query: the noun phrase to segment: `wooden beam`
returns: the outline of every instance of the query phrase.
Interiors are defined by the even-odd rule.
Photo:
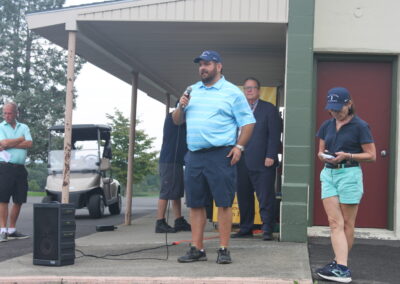
[[[64,163],[63,172],[62,195],[62,203],[69,203],[69,196],[70,174],[71,143],[72,129],[72,120],[73,98],[74,76],[74,72],[76,44],[76,31],[68,31],[68,48],[67,83],[66,93],[65,114],[65,119],[64,123],[65,127],[64,132]]]
[[[131,219],[132,203],[133,193],[132,195],[133,187],[134,161],[135,142],[136,132],[136,115],[137,105],[138,83],[138,73],[133,73],[132,82],[131,105],[130,121],[129,138],[128,163],[127,177],[126,194],[126,206],[125,221],[125,225],[131,225]]]

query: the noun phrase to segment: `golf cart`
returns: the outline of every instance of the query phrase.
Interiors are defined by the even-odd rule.
[[[73,204],[78,209],[87,207],[92,218],[98,218],[103,217],[105,206],[108,206],[110,214],[120,214],[122,205],[120,183],[111,177],[111,143],[110,139],[111,127],[104,125],[82,124],[72,126],[72,140],[70,164],[70,172],[69,203]],[[64,125],[58,125],[49,128],[48,176],[45,189],[46,195],[41,202],[46,203],[54,201],[61,201],[62,186],[63,178],[64,153],[63,148]]]

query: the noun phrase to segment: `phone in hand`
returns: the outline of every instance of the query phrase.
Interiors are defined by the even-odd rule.
[[[333,159],[337,156],[336,155],[335,153],[328,152],[330,151],[326,151],[320,155],[322,156],[322,157],[326,159]]]

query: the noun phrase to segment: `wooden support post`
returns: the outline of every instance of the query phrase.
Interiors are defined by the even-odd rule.
[[[131,105],[130,122],[129,139],[128,162],[127,178],[126,193],[126,206],[125,221],[125,225],[131,225],[131,221],[132,201],[133,196],[132,192],[133,188],[134,161],[135,142],[136,132],[136,115],[137,105],[138,83],[138,73],[133,73],[132,84]]]
[[[63,172],[62,195],[62,203],[69,203],[69,195],[70,173],[71,144],[72,128],[72,120],[73,98],[74,76],[74,71],[76,43],[76,31],[68,31],[68,52],[67,79],[66,98],[65,113],[64,146],[64,163]]]

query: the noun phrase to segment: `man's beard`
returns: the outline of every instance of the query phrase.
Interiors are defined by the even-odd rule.
[[[211,83],[214,79],[215,79],[217,74],[217,70],[215,69],[213,70],[207,74],[209,76],[203,77],[201,79],[204,85],[205,84]]]

